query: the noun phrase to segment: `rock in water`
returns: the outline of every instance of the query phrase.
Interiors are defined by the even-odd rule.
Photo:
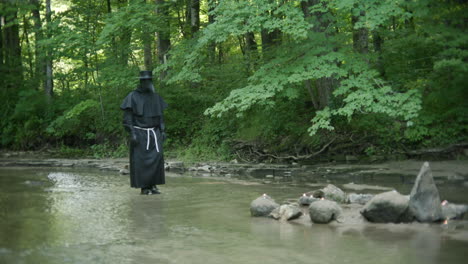
[[[373,195],[371,194],[363,194],[350,193],[347,197],[347,202],[353,204],[353,203],[358,204],[364,205],[373,198]]]
[[[279,207],[279,205],[269,196],[265,194],[264,194],[251,202],[250,209],[251,215],[255,217],[263,216],[267,216],[275,209]]]
[[[122,175],[128,175],[130,173],[128,169],[123,168],[119,170],[119,173]]]
[[[335,220],[342,214],[342,210],[341,208],[336,202],[327,200],[322,200],[314,202],[309,206],[309,213],[311,220],[315,223],[328,223],[333,220]]]
[[[285,204],[273,210],[270,214],[270,216],[277,220],[292,220],[300,217],[302,214],[298,206],[286,204]]]
[[[441,207],[442,209],[443,219],[449,219],[447,220],[454,219],[463,219],[464,216],[467,211],[468,213],[468,205],[462,205],[445,202],[443,202]]]
[[[411,214],[420,222],[432,222],[440,220],[443,218],[440,197],[436,186],[434,182],[431,170],[428,162],[425,162],[422,167],[417,177],[414,185],[410,194],[409,209]]]
[[[402,195],[396,191],[390,191],[375,195],[365,206],[364,206],[360,212],[369,222],[386,223],[391,222],[395,223],[400,222],[402,217],[407,218],[407,212],[409,201],[407,197]]]
[[[346,199],[346,194],[339,188],[334,185],[330,184],[329,184],[324,188],[320,190],[324,193],[323,194],[325,199],[335,201],[339,203],[344,203]]]
[[[310,196],[303,194],[305,195],[301,196],[298,200],[298,203],[301,205],[307,205],[307,206],[316,201],[318,201],[321,199],[317,198],[312,197],[314,196]]]

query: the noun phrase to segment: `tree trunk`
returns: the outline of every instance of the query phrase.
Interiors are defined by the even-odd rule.
[[[190,15],[190,21],[192,37],[199,31],[200,27],[200,0],[191,0]]]
[[[171,46],[170,35],[169,9],[166,2],[163,0],[156,0],[156,14],[161,17],[162,17],[165,22],[165,26],[157,32],[157,41],[158,59],[160,64],[166,64],[168,60],[168,52]],[[167,74],[165,71],[160,73],[160,81],[164,80]]]
[[[3,21],[3,16],[0,16],[0,76],[6,76],[4,61],[4,48],[3,31],[3,27],[2,29]],[[4,78],[0,78],[0,87],[3,87],[4,83]]]
[[[25,40],[25,50],[27,54],[27,59],[29,78],[27,79],[31,79],[34,78],[34,70],[35,66],[33,66],[33,57],[31,50],[31,45],[28,35],[29,37],[30,29],[30,22],[28,18],[27,19],[25,15],[23,15],[23,28],[22,33],[23,37],[22,38],[24,42]]]
[[[132,30],[128,26],[124,25],[119,33],[118,37],[112,39],[112,44],[114,48],[114,54],[117,59],[117,63],[123,67],[128,66],[129,56],[131,52],[130,47],[132,34]],[[117,5],[117,9],[126,7],[128,4],[128,0],[118,0]],[[111,6],[108,6],[108,11],[111,10]]]
[[[246,46],[246,51],[249,52],[257,51],[257,44],[255,40],[255,36],[253,32],[249,32],[245,34]]]
[[[52,98],[53,94],[53,62],[52,53],[51,49],[47,49],[46,54],[46,70],[45,91],[46,95],[49,100]],[[50,25],[51,21],[51,0],[46,0],[46,17],[47,25]],[[48,39],[52,36],[49,32],[47,35]]]
[[[245,34],[245,57],[247,61],[248,72],[251,72],[255,70],[255,69],[257,58],[256,53],[257,55],[257,44],[255,40],[255,36],[253,32],[249,32]]]
[[[120,40],[118,44],[115,44],[119,46],[118,51],[119,49],[119,61],[120,65],[124,66],[128,66],[129,55],[131,52],[130,48],[132,33],[131,29],[127,27],[125,27],[120,34]]]
[[[262,46],[262,50],[265,51],[266,51],[273,46],[281,43],[281,34],[279,30],[275,30],[272,32],[267,32],[266,30],[262,30],[261,32]]]
[[[5,45],[4,44],[5,52],[4,58],[5,60],[5,69],[8,70],[7,74],[6,83],[7,88],[21,87],[23,83],[23,73],[21,57],[21,50],[19,34],[19,26],[17,22],[17,13],[16,9],[14,11],[4,17],[5,24],[10,26],[4,27],[4,31]]]
[[[360,10],[362,11],[356,11],[359,12],[359,16],[352,16],[353,34],[353,47],[356,52],[363,54],[367,54],[368,52],[368,31],[366,27],[355,28],[356,23],[363,19],[365,15],[365,11]]]
[[[153,32],[149,32],[146,30],[145,30],[143,38],[144,48],[144,60],[145,70],[150,71],[154,70],[153,69],[152,47],[153,37]]]
[[[32,14],[34,22],[35,34],[35,72],[34,77],[37,81],[37,88],[42,89],[43,84],[45,84],[46,69],[45,58],[39,42],[43,40],[42,23],[40,16],[40,4],[38,0],[31,0],[32,4],[34,5],[34,9],[32,10]]]
[[[152,43],[151,34],[149,33],[144,36],[144,60],[145,70],[150,71],[154,70],[153,69],[152,54]]]
[[[377,30],[374,30],[372,34],[373,34],[373,42],[374,52],[378,54],[377,55],[376,67],[379,71],[382,77],[383,76],[385,75],[385,70],[383,65],[383,61],[381,52],[382,50],[383,40],[380,34]]]
[[[215,62],[216,58],[216,43],[213,41],[211,41],[209,45],[208,43],[208,54],[209,60],[211,63]],[[214,0],[210,1],[208,1],[208,8],[209,12],[208,17],[208,23],[211,24],[215,22],[215,17],[212,13],[212,12],[215,8],[217,4],[218,3]]]
[[[106,4],[107,2],[107,12],[110,14],[112,12],[111,1],[112,0],[107,0]]]
[[[311,96],[314,107],[317,110],[325,109],[324,108],[329,105],[332,94],[335,84],[336,80],[331,77],[323,77],[315,80],[316,96],[311,88],[310,84],[306,80],[305,85],[308,90]],[[307,19],[312,17],[316,19],[316,23],[314,23],[311,29],[316,32],[320,32],[326,35],[328,34],[325,32],[329,25],[329,23],[325,17],[323,17],[323,13],[317,12],[311,13],[309,8],[315,5],[321,4],[321,0],[309,0],[301,2],[301,7],[305,18]]]
[[[273,30],[272,32],[268,32],[266,29],[262,29],[261,31],[262,51],[262,52],[266,52],[270,48],[275,45],[276,45],[280,44],[281,40],[281,31],[277,29]],[[271,16],[273,16],[272,12],[267,10],[266,15]],[[269,2],[273,2],[275,0],[268,0]]]
[[[320,107],[319,102],[317,98],[317,95],[312,88],[312,84],[311,80],[305,80],[305,86],[308,91],[310,97],[313,105],[315,109],[319,109]]]

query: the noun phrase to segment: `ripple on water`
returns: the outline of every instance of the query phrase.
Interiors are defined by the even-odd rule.
[[[8,237],[9,241],[0,241],[0,263],[7,263],[187,263],[342,263],[346,261],[350,263],[437,263],[440,259],[447,263],[463,263],[463,255],[468,245],[467,225],[458,225],[451,221],[446,228],[439,225],[386,225],[364,224],[357,221],[350,225],[319,225],[311,223],[306,217],[293,222],[281,222],[264,218],[250,218],[249,203],[263,193],[267,193],[279,201],[294,198],[325,183],[316,181],[313,186],[297,184],[272,185],[255,183],[233,177],[227,179],[203,177],[198,178],[188,174],[175,177],[168,173],[167,184],[161,187],[163,194],[151,196],[139,196],[139,190],[129,188],[129,179],[113,173],[90,170],[49,170],[45,169],[16,171],[0,168],[0,237]],[[399,187],[400,183],[388,186],[386,181],[376,184],[375,182],[362,182],[368,186]],[[448,194],[466,189],[461,185],[453,189],[446,189]],[[44,185],[25,184],[26,181],[46,182]],[[423,252],[431,250],[430,257],[424,257]]]

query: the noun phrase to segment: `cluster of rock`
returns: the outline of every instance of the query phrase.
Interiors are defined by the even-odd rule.
[[[450,219],[458,219],[463,218],[464,214],[468,211],[468,205],[460,205],[449,203],[446,201],[441,202],[438,190],[434,182],[431,170],[428,163],[426,161],[421,168],[414,185],[411,191],[410,195],[403,195],[394,190],[381,193],[376,195],[351,193],[347,194],[337,187],[331,184],[322,189],[303,194],[295,203],[279,205],[269,196],[265,194],[252,201],[250,208],[251,215],[256,216],[271,217],[278,220],[291,220],[299,218],[304,214],[303,209],[308,206],[307,212],[312,222],[317,223],[328,223],[332,221],[345,222],[346,220],[343,214],[342,204],[358,204],[359,213],[369,222],[382,223],[396,223],[417,221],[420,222],[435,222]]]

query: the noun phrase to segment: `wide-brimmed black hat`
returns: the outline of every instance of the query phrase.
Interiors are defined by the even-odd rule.
[[[152,79],[152,71],[140,71],[140,74],[139,79],[141,80],[148,79]]]

